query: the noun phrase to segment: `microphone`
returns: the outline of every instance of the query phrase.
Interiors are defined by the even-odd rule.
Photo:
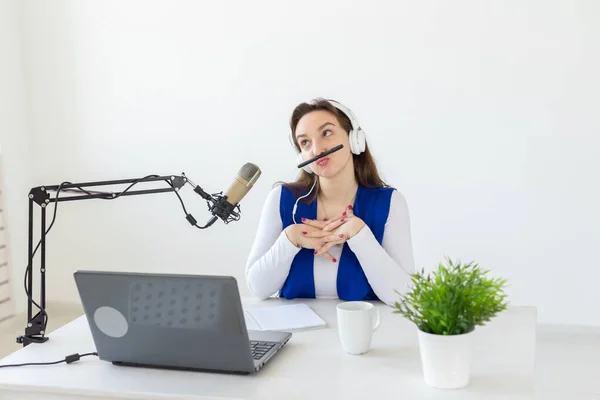
[[[307,165],[320,159],[326,156],[343,148],[342,144],[339,145],[321,154],[310,159],[305,161],[298,165],[298,168],[302,168]]]
[[[213,195],[213,201],[209,211],[214,215],[209,221],[207,226],[211,225],[219,218],[226,223],[239,220],[239,204],[242,199],[254,185],[260,176],[261,172],[260,168],[254,164],[250,163],[246,163],[238,171],[232,183],[226,192],[224,196],[220,195]]]

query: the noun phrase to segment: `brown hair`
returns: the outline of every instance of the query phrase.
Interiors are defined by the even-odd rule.
[[[350,119],[342,112],[325,99],[317,99],[311,104],[304,102],[298,105],[294,110],[290,119],[291,134],[294,145],[299,153],[300,148],[294,133],[301,118],[312,111],[321,110],[325,110],[331,113],[335,116],[342,128],[348,132],[352,131],[352,125]],[[364,152],[358,155],[352,154],[353,160],[355,177],[359,185],[369,188],[375,188],[387,186],[380,177],[374,160],[367,144]],[[307,194],[310,189],[317,179],[315,190],[308,196],[302,199],[301,202],[308,204],[314,200],[320,189],[318,180],[316,174],[311,174],[301,169],[301,173],[295,182],[282,183],[285,187],[289,189],[298,197]]]

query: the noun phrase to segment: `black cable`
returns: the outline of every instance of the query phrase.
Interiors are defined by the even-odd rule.
[[[79,353],[68,355],[62,360],[51,362],[28,363],[16,364],[0,365],[0,368],[16,367],[27,366],[39,366],[54,365],[59,364],[64,362],[67,364],[69,364],[79,360],[83,357],[90,356],[98,356],[98,352],[90,352],[92,353],[77,354]]]
[[[40,311],[44,317],[42,329],[45,333],[48,323],[49,317],[45,309],[35,302],[27,286],[27,280],[29,272],[29,266],[26,270],[24,280],[25,291],[28,298]],[[56,219],[58,202],[56,201],[54,205],[53,213],[53,217],[51,222],[45,233],[46,236],[50,231],[54,224]],[[57,200],[62,189],[64,191],[63,187],[61,186],[73,183],[66,181],[61,183],[58,187],[56,194],[56,200]],[[31,258],[34,259],[38,249],[43,241],[40,239],[34,250]],[[85,192],[80,186],[79,189]]]
[[[27,282],[29,267],[27,267],[24,280],[26,294],[28,298],[40,311],[44,317],[42,329],[45,333],[48,324],[49,317],[45,309],[36,303],[28,289]],[[45,236],[49,233],[54,224],[56,219],[58,202],[59,195],[63,185],[72,184],[71,182],[65,181],[58,186],[56,194],[52,220],[44,235]],[[119,197],[131,189],[136,184],[146,179],[150,178],[159,177],[155,174],[146,176],[135,181],[118,195],[114,196],[111,193],[105,192],[106,196],[105,200],[111,200]],[[32,255],[32,261],[34,258],[36,253],[42,242],[41,238]],[[84,192],[88,192],[87,191],[78,186],[78,188]]]
[[[49,317],[45,309],[38,304],[33,298],[27,286],[27,281],[29,270],[29,265],[26,269],[24,280],[25,291],[29,301],[39,309],[44,318],[43,325],[41,330],[45,332],[48,324]],[[44,235],[45,236],[49,233],[54,224],[56,219],[59,195],[63,185],[72,184],[71,182],[65,181],[58,186],[56,194],[52,220]],[[153,177],[157,177],[159,175],[149,175],[135,181],[117,196],[112,196],[110,193],[106,193],[107,197],[104,199],[114,199],[120,197],[124,193],[131,189],[134,185],[146,179]],[[35,255],[42,242],[42,239],[40,239],[31,257],[31,262],[35,257]],[[88,192],[80,187],[78,188],[83,191]]]
[[[158,177],[158,175],[149,175],[145,177],[135,181],[128,187],[117,195],[113,195],[115,194],[110,192],[106,192],[94,191],[93,193],[84,189],[79,186],[75,187],[80,191],[89,195],[96,194],[101,194],[107,196],[100,199],[112,200],[118,198],[132,188],[136,184],[148,178],[153,177]],[[182,206],[186,218],[190,223],[192,225],[199,229],[205,229],[211,225],[212,223],[202,226],[197,225],[197,221],[195,219],[192,215],[188,213],[184,203],[181,197],[178,192],[170,181],[165,179],[164,182],[165,182],[174,189],[174,191],[178,198]],[[210,209],[212,204],[207,200],[207,205]]]
[[[186,216],[186,218],[191,225],[194,226],[199,229],[205,229],[212,225],[212,223],[207,223],[206,225],[202,226],[197,225],[197,221],[196,220],[192,215],[188,213],[183,201],[177,190],[174,190],[174,192],[177,196],[180,202],[184,212]],[[165,180],[170,186],[174,188],[173,184],[167,180]],[[208,205],[210,209],[210,204],[207,200],[207,205]]]
[[[30,265],[26,269],[24,280],[25,291],[28,298],[31,303],[35,305],[40,311],[44,317],[42,329],[45,333],[49,318],[46,310],[36,303],[31,294],[27,286],[27,281]],[[53,216],[52,220],[44,235],[45,236],[47,235],[53,226],[56,219],[57,211],[58,201],[56,201],[54,205]],[[42,242],[41,238],[37,245],[32,254],[30,262],[33,262],[36,253]],[[57,189],[56,198],[57,200],[61,190],[63,185],[71,183],[69,182],[62,182]],[[35,342],[35,339],[29,339]]]
[[[24,280],[24,285],[26,294],[29,301],[38,308],[44,317],[43,325],[41,330],[44,331],[44,335],[47,327],[49,318],[46,310],[37,303],[33,298],[27,286],[27,280],[29,272],[29,265],[26,269]],[[197,225],[195,218],[190,214],[189,214],[181,197],[178,192],[170,181],[165,179],[164,181],[173,189],[181,204],[187,220],[192,225],[199,229],[205,229],[212,225],[213,221],[208,223],[204,226]],[[160,175],[152,174],[154,175],[148,175],[133,182],[123,191],[116,195],[114,193],[106,192],[96,192],[96,194],[103,194],[107,196],[99,199],[113,200],[121,196],[128,191],[135,185],[149,178],[154,178]],[[54,224],[56,219],[58,202],[59,195],[63,185],[72,184],[71,182],[65,181],[58,186],[56,194],[52,220],[44,235],[45,236],[49,233]],[[31,256],[31,260],[32,262],[42,242],[41,238]],[[78,186],[76,187],[85,193],[90,194],[91,193]],[[38,342],[38,340],[31,338],[28,339],[33,342]],[[211,206],[207,199],[207,206]]]
[[[135,181],[128,187],[117,195],[114,195],[114,193],[108,192],[93,191],[93,192],[85,190],[79,186],[75,187],[80,191],[89,195],[98,194],[105,195],[106,197],[100,199],[112,200],[118,198],[132,188],[136,184],[148,178],[153,177],[158,177],[158,175],[149,175],[145,177]],[[178,198],[181,204],[187,220],[194,226],[199,229],[205,229],[213,224],[208,224],[204,226],[197,225],[195,218],[190,214],[188,213],[184,203],[181,197],[178,192],[170,181],[165,179],[164,182],[165,182],[174,189],[174,191]],[[207,200],[207,205],[210,209],[212,204]]]
[[[75,186],[77,187],[75,188],[79,190],[72,189],[64,189],[63,187],[63,192],[71,192],[80,193],[82,192],[88,195],[99,195],[99,194],[103,195],[110,196],[110,193],[106,192],[98,191],[91,191],[83,189],[81,186]]]
[[[106,198],[110,200],[115,199],[119,197],[128,191],[135,185],[140,182],[144,181],[146,179],[151,178],[158,177],[158,175],[149,175],[147,176],[139,179],[130,184],[128,187],[117,195],[113,196],[115,197],[108,198]]]

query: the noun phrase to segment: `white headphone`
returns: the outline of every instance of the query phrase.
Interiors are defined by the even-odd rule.
[[[358,155],[365,151],[366,145],[366,137],[355,116],[350,109],[335,101],[326,99],[326,101],[346,115],[350,120],[352,127],[351,131],[349,133],[349,137],[350,149],[353,154]],[[294,149],[296,150],[298,164],[302,163],[304,160],[301,153],[296,146],[294,142],[293,135],[291,135],[290,140]],[[302,168],[309,173],[314,173],[308,164]],[[325,100],[323,99],[316,99],[311,102],[311,104],[315,104],[319,101]]]

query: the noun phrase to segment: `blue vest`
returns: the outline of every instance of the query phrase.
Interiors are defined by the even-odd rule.
[[[363,220],[373,233],[377,240],[381,245],[388,216],[393,188],[367,188],[359,185],[353,209],[354,214]],[[339,298],[346,301],[367,300],[379,300],[370,285],[357,258],[348,245],[344,243],[339,262],[336,285]],[[301,298],[315,298],[314,271],[314,249],[301,249],[293,260],[288,276],[278,296],[288,299]],[[292,210],[297,199],[292,191],[282,186],[280,202],[280,213],[284,229],[293,223]],[[295,218],[300,224],[301,218],[316,219],[317,215],[317,200],[315,199],[308,205],[298,202]]]

